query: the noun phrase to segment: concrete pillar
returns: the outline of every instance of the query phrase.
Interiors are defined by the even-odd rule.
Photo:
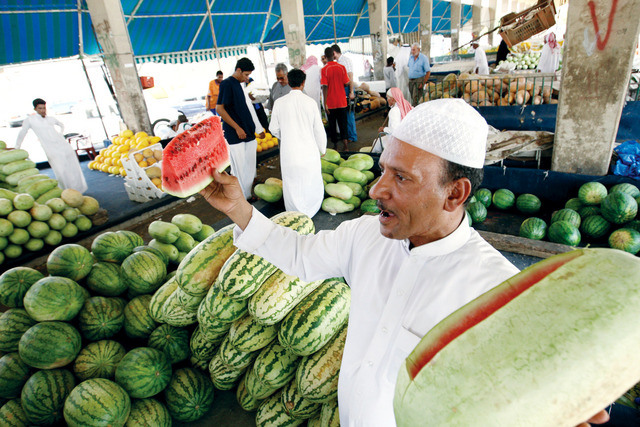
[[[557,114],[556,129],[551,169],[558,171],[594,175],[606,175],[624,103],[624,97],[629,80],[632,60],[640,29],[638,15],[640,0],[628,0],[616,3],[612,0],[597,1],[593,20],[588,0],[573,0],[569,3],[562,73],[562,86]]]
[[[473,0],[472,11],[472,32],[474,37],[478,37],[481,33],[482,27],[482,0]]]
[[[288,50],[289,57],[289,61],[292,67],[297,68],[301,67],[304,63],[306,59],[306,39],[304,19],[304,14],[302,0],[280,0],[280,5],[282,16],[283,27],[285,35],[285,39]]]
[[[433,0],[420,0],[419,9],[420,7],[420,26],[421,52],[430,59],[431,36],[432,30],[432,18]]]
[[[451,0],[450,4],[451,8],[451,41],[452,59],[458,58],[458,52],[453,50],[459,48],[459,40],[461,21],[461,0]]]
[[[134,56],[120,0],[86,0],[97,39],[103,50],[104,62],[109,71],[122,117],[127,127],[135,132],[142,131],[149,133],[152,131],[141,84],[134,61]]]
[[[387,31],[387,0],[368,0],[368,7],[370,32],[372,43],[372,54],[374,62],[374,79],[379,80],[384,79],[383,70],[386,64],[388,40]]]
[[[497,16],[497,8],[498,0],[490,0],[489,3],[488,16],[489,14],[489,21],[488,30],[491,30],[499,25],[499,19]],[[488,37],[488,41],[489,45],[494,45],[494,34],[498,33],[496,31],[489,33]],[[500,42],[498,41],[496,44]]]

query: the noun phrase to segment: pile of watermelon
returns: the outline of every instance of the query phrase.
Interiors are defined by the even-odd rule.
[[[73,238],[80,232],[86,231],[94,226],[103,224],[108,218],[106,210],[101,209],[97,200],[89,196],[84,196],[76,190],[69,189],[63,190],[57,188],[56,197],[52,197],[45,200],[41,197],[36,197],[38,193],[34,188],[41,185],[50,185],[47,180],[30,181],[26,186],[18,186],[19,194],[9,189],[0,188],[0,265],[7,259],[17,259],[26,251],[33,252],[42,250],[46,246],[57,247],[64,239]],[[23,179],[35,178],[42,175],[33,175]]]
[[[369,198],[369,190],[375,183],[377,179],[371,170],[375,163],[370,155],[363,153],[354,153],[345,160],[336,150],[328,149],[321,159],[322,173],[326,196],[321,207],[323,211],[333,214],[350,212],[358,208],[363,212],[371,212],[376,213],[380,212],[375,201]]]
[[[629,183],[619,183],[608,188],[599,181],[586,182],[579,188],[577,196],[568,200],[562,208],[545,215],[541,211],[542,204],[539,198],[532,194],[523,194],[516,197],[514,193],[507,189],[499,189],[492,194],[489,189],[479,189],[466,208],[470,223],[481,223],[486,217],[486,208],[493,206],[500,210],[507,211],[515,206],[522,215],[532,215],[522,222],[519,232],[520,236],[536,240],[547,239],[552,242],[573,246],[583,244],[602,245],[636,254],[640,251],[640,220],[637,216],[640,199],[640,189]]]
[[[238,403],[248,411],[257,411],[256,424],[299,425],[311,418],[310,425],[338,425],[337,386],[350,302],[350,290],[342,279],[306,283],[281,271],[263,259],[234,248],[231,225],[216,232],[191,214],[175,215],[170,222],[155,221],[148,230],[153,240],[147,244],[134,232],[121,230],[99,234],[89,249],[71,243],[54,249],[47,259],[47,276],[29,267],[16,267],[0,275],[0,304],[10,308],[0,316],[0,394],[0,425],[54,424],[64,421],[71,426],[106,425],[171,425],[172,420],[191,422],[203,417],[213,406],[214,387],[224,391],[237,387]],[[287,211],[271,219],[306,235],[316,230],[310,217]]]

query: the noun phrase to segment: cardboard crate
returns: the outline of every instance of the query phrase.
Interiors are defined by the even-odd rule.
[[[124,185],[130,200],[142,203],[168,195],[156,187],[148,176],[146,170],[153,167],[162,167],[161,161],[149,166],[143,168],[138,165],[134,158],[135,154],[141,153],[146,149],[142,149],[131,153],[127,156],[121,158],[123,167],[127,174]],[[153,150],[162,150],[162,145],[158,143],[147,148]]]

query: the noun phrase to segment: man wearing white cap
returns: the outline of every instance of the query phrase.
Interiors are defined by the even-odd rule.
[[[462,100],[444,99],[421,104],[406,115],[379,160],[383,174],[370,192],[382,211],[378,217],[366,216],[340,224],[336,230],[303,236],[287,228],[275,225],[245,201],[234,177],[214,173],[215,182],[201,192],[212,206],[227,214],[238,226],[235,231],[235,245],[243,250],[258,254],[288,273],[308,281],[343,276],[351,288],[351,305],[347,337],[341,367],[338,390],[340,421],[343,426],[394,426],[393,399],[397,374],[402,363],[424,335],[440,321],[460,307],[518,272],[516,268],[469,226],[465,211],[466,201],[481,182],[488,128],[484,119]]]

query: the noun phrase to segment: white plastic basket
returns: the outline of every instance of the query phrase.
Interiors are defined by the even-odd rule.
[[[138,165],[134,158],[135,154],[141,153],[146,149],[141,149],[121,158],[123,167],[126,171],[126,175],[124,185],[130,200],[143,203],[148,201],[166,196],[167,193],[165,193],[156,187],[148,176],[146,170],[153,167],[162,167],[161,161],[149,166],[143,168]],[[146,148],[153,150],[157,149],[162,150],[162,145],[158,143]]]

